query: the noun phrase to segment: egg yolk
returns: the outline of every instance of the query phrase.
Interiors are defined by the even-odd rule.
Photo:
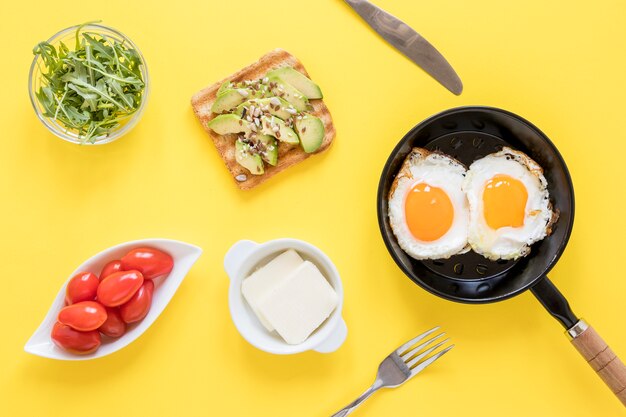
[[[427,183],[418,183],[409,192],[406,199],[405,204],[406,221],[409,229],[413,236],[422,241],[430,242],[438,239],[444,235],[451,227],[454,217],[454,211],[452,203],[448,195],[441,188],[429,186]]]
[[[526,203],[528,199],[528,193],[524,184],[520,181],[507,175],[499,174],[487,181],[483,194],[484,217],[488,226],[495,230],[504,227],[520,227],[524,225]]]

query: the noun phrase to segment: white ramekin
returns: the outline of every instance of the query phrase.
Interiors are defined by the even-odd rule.
[[[249,240],[242,240],[234,244],[225,255],[224,264],[226,272],[230,279],[229,296],[229,307],[234,324],[242,336],[251,344],[261,350],[275,354],[293,354],[311,350],[323,353],[331,353],[338,349],[346,339],[347,333],[347,327],[341,315],[343,303],[343,288],[339,274],[333,263],[321,250],[306,242],[294,239],[277,239],[260,244]],[[297,251],[303,259],[310,261],[316,265],[332,286],[338,295],[338,305],[329,318],[302,343],[297,345],[289,345],[275,332],[267,332],[245,300],[241,292],[242,281],[256,269],[284,251],[292,248]]]

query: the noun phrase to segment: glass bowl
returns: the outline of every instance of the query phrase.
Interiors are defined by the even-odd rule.
[[[95,136],[93,143],[81,139],[76,132],[68,128],[64,124],[44,115],[44,109],[35,95],[42,83],[42,77],[43,59],[39,56],[35,56],[30,68],[29,79],[29,93],[31,102],[38,117],[48,130],[58,137],[71,143],[89,145],[99,145],[109,143],[121,137],[130,131],[137,123],[143,114],[148,98],[150,87],[148,70],[145,59],[139,49],[127,36],[113,28],[98,24],[91,23],[83,26],[80,32],[88,32],[98,34],[117,41],[135,49],[141,61],[140,69],[144,84],[141,102],[138,109],[124,122],[106,134]],[[62,42],[67,45],[74,45],[76,30],[80,27],[77,25],[61,30],[46,41],[56,47]]]

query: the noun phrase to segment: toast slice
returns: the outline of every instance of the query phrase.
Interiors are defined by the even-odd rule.
[[[313,154],[322,152],[329,148],[336,134],[331,115],[323,100],[311,100],[312,109],[310,113],[320,118],[325,126],[325,135],[321,146],[315,153],[309,154],[303,151],[300,145],[291,145],[279,141],[278,156],[278,162],[276,166],[266,164],[264,175],[253,175],[247,170],[238,164],[235,159],[235,145],[236,135],[219,135],[210,129],[206,124],[218,115],[211,112],[211,108],[216,98],[216,94],[221,85],[226,81],[237,82],[262,78],[269,71],[276,68],[287,66],[291,66],[308,77],[307,71],[299,60],[288,52],[281,49],[276,49],[263,56],[256,62],[235,73],[227,78],[197,92],[191,99],[191,104],[196,115],[203,127],[211,137],[220,155],[225,163],[237,185],[242,189],[250,189],[264,182],[285,169],[306,159]]]

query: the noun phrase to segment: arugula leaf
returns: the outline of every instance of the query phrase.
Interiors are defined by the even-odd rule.
[[[78,27],[75,36],[75,49],[71,50],[61,41],[57,47],[46,42],[39,42],[33,50],[34,55],[41,57],[43,65],[39,90],[34,94],[42,107],[44,116],[55,119],[71,131],[75,132],[83,143],[92,143],[116,129],[136,112],[144,99],[145,84],[141,72],[142,61],[137,51],[124,43],[97,33],[84,30],[86,23]]]

